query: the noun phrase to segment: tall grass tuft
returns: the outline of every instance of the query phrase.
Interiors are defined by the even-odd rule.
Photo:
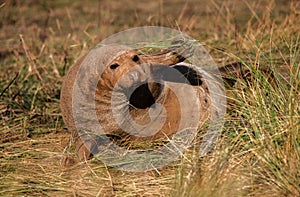
[[[233,101],[234,105],[230,107],[229,116],[225,125],[223,133],[216,148],[210,155],[197,162],[200,163],[192,168],[190,163],[186,161],[177,177],[178,197],[185,193],[185,196],[300,196],[300,60],[300,35],[295,36],[289,35],[289,41],[285,41],[283,36],[279,42],[281,50],[274,52],[270,49],[265,53],[261,52],[267,49],[259,48],[260,54],[255,56],[253,60],[254,64],[249,63],[246,65],[251,71],[251,75],[245,80],[238,81],[239,88],[234,89],[229,99]],[[280,65],[274,60],[278,60],[277,54],[286,54],[281,56],[282,65]],[[265,41],[262,39],[258,47]],[[190,177],[193,173],[194,177]]]

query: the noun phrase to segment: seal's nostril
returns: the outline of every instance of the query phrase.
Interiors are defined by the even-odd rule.
[[[136,72],[132,72],[130,76],[130,77],[132,81],[137,81],[135,82],[139,81],[139,74]]]
[[[119,64],[115,63],[111,65],[110,66],[111,69],[115,69],[120,66]]]
[[[139,59],[138,55],[134,55],[132,58],[133,61],[135,62],[139,61]]]

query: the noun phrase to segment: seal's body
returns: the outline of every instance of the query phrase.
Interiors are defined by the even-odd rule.
[[[211,100],[209,94],[208,84],[203,77],[204,73],[197,72],[187,64],[177,64],[185,59],[182,56],[173,52],[167,50],[153,55],[139,55],[133,50],[123,47],[115,46],[111,46],[104,49],[96,49],[91,53],[78,60],[70,69],[63,83],[61,93],[61,107],[64,120],[68,128],[73,134],[79,157],[81,159],[89,158],[98,146],[97,139],[90,135],[83,135],[78,131],[77,122],[87,125],[92,125],[98,122],[101,126],[103,134],[108,134],[121,143],[130,143],[136,141],[148,141],[165,138],[169,138],[177,132],[181,125],[182,113],[178,96],[171,88],[180,86],[184,82],[173,79],[173,75],[168,76],[164,74],[164,67],[171,67],[185,76],[189,86],[191,84],[197,98],[197,104],[192,100],[189,95],[184,95],[187,101],[191,101],[190,105],[194,105],[199,114],[196,118],[198,129],[210,116],[211,112]],[[153,78],[157,77],[157,73],[162,76],[163,84],[156,81],[149,81],[149,75],[153,74]],[[149,125],[153,120],[151,116],[156,116],[159,114],[164,114],[165,120],[156,119],[151,125]],[[157,107],[152,105],[156,103],[162,106],[164,110],[157,110]],[[139,125],[138,129],[132,126],[129,119]],[[96,119],[89,114],[93,109],[96,113]],[[80,99],[88,94],[92,97],[85,100]],[[80,90],[81,95],[74,95],[74,90]],[[76,112],[76,108],[82,108],[82,114]],[[91,83],[92,79],[97,81],[94,87]],[[74,100],[80,104],[75,105]],[[81,66],[86,64],[88,68]]]

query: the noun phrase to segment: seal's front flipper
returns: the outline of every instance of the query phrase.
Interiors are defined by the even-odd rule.
[[[188,58],[192,56],[193,56],[194,50],[192,43],[188,41],[180,40],[174,40],[171,44],[171,46],[165,49],[161,49],[161,50],[155,53],[145,54],[140,55],[140,57],[145,61],[143,62],[154,64],[160,64],[162,65],[171,66],[184,61]]]
[[[146,63],[156,64],[160,64],[164,65],[169,66],[176,64],[180,62],[183,62],[186,58],[179,54],[174,51],[167,49],[165,49],[153,54],[141,55],[140,56],[142,60]]]

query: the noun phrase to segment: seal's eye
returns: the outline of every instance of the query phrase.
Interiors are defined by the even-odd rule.
[[[138,55],[134,55],[132,58],[133,61],[135,62],[139,61],[139,59]]]
[[[115,69],[120,66],[119,64],[115,63],[111,65],[110,66],[111,69]]]

